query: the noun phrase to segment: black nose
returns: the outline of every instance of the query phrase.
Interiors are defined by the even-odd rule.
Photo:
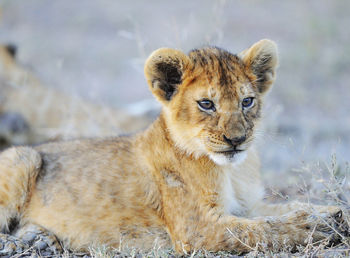
[[[231,139],[230,139],[224,135],[224,137],[223,135],[224,141],[233,146],[236,146],[242,143],[246,140],[246,136],[245,135],[243,136],[235,137]]]

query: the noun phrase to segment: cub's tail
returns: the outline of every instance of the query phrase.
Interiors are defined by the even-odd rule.
[[[0,231],[9,231],[9,223],[11,219],[19,218],[27,201],[28,201],[32,190],[35,184],[36,178],[41,167],[42,160],[39,153],[30,147],[13,147],[0,153]]]

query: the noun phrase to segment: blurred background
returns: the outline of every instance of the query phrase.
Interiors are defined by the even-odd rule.
[[[271,184],[289,183],[289,175],[296,175],[306,169],[310,170],[327,167],[336,156],[338,170],[349,171],[350,148],[350,1],[305,0],[284,1],[276,0],[258,1],[208,0],[176,1],[80,0],[43,1],[39,0],[1,0],[0,5],[0,43],[14,43],[18,48],[17,61],[33,72],[44,84],[69,96],[78,97],[95,104],[121,110],[135,116],[154,116],[160,108],[151,95],[143,75],[143,62],[152,51],[160,47],[172,47],[186,51],[206,45],[216,45],[236,54],[264,37],[276,41],[279,47],[280,64],[275,85],[265,102],[264,123],[259,133],[259,147],[261,151],[264,177]]]

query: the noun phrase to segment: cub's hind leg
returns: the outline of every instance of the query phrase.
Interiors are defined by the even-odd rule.
[[[48,257],[61,256],[64,251],[60,243],[54,234],[37,225],[33,224],[27,224],[22,226],[12,235],[4,234],[0,233],[0,256],[3,257],[5,256],[10,257],[15,256],[15,255],[19,257],[24,256],[37,256],[33,255]]]
[[[50,256],[62,254],[63,253],[63,249],[61,244],[55,235],[49,231],[40,226],[33,224],[26,224],[17,230],[14,234],[15,238],[16,237],[26,244],[27,244],[34,250],[44,256],[50,257]]]
[[[15,218],[20,219],[24,207],[27,201],[29,200],[31,192],[34,186],[36,178],[40,169],[42,160],[39,153],[30,147],[13,147],[0,153],[0,227],[1,231],[9,231],[9,224],[10,220]]]

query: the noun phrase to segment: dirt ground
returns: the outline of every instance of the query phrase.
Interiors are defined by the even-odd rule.
[[[36,72],[42,80],[56,88],[74,96],[81,96],[98,104],[125,108],[130,112],[138,114],[145,110],[157,110],[159,107],[148,90],[143,73],[143,62],[152,51],[160,47],[174,47],[185,51],[205,45],[215,45],[237,53],[263,38],[270,38],[278,43],[280,56],[280,64],[276,85],[265,101],[264,123],[260,131],[259,146],[261,150],[263,175],[268,186],[279,189],[294,188],[294,193],[299,192],[295,184],[302,177],[310,178],[310,173],[317,176],[327,171],[327,167],[336,159],[336,171],[342,176],[349,172],[350,148],[350,0],[309,0],[281,1],[277,0],[257,1],[209,0],[179,1],[76,0],[43,1],[39,0],[0,0],[0,42],[17,44],[19,61]],[[349,183],[344,181],[345,187],[349,188]]]

